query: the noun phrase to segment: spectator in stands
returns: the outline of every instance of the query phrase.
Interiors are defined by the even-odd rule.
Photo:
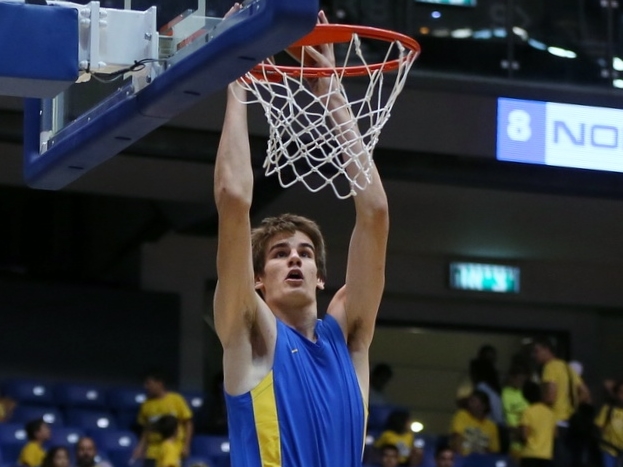
[[[371,370],[370,378],[369,405],[389,405],[389,403],[384,392],[387,385],[393,377],[393,371],[390,365],[383,363],[379,363]]]
[[[479,348],[476,358],[472,359],[469,364],[469,368],[467,374],[461,377],[459,383],[457,390],[457,406],[462,409],[467,409],[467,401],[474,390],[478,389],[474,380],[475,374],[481,374],[483,366],[487,368],[489,374],[485,376],[489,387],[499,395],[501,391],[498,373],[496,368],[497,356],[497,350],[492,345],[486,344]],[[488,393],[488,388],[484,390]],[[476,379],[480,379],[477,375]]]
[[[154,467],[162,439],[151,427],[161,417],[165,415],[171,415],[177,418],[179,422],[177,433],[177,441],[182,457],[188,457],[193,430],[192,413],[184,398],[180,394],[167,390],[165,377],[159,371],[152,371],[146,375],[144,385],[147,396],[147,400],[141,405],[137,420],[142,429],[141,437],[132,457],[133,460],[144,458],[143,467]]]
[[[422,451],[414,446],[414,434],[410,428],[410,415],[408,411],[404,410],[395,410],[389,416],[384,430],[380,435],[375,442],[375,447],[380,448],[387,445],[393,445],[398,449],[399,455],[399,464],[414,466],[419,464],[422,458]]]
[[[25,428],[28,441],[21,451],[18,461],[19,465],[30,467],[37,467],[41,466],[46,454],[43,444],[50,439],[51,433],[49,425],[42,419],[36,419],[26,423]]]
[[[501,398],[505,416],[506,425],[509,431],[510,440],[509,455],[518,461],[523,448],[519,431],[519,425],[523,411],[527,408],[529,404],[523,396],[522,389],[529,376],[530,371],[528,367],[517,363],[512,365],[509,371],[507,382],[502,391]]]
[[[9,421],[16,406],[16,402],[12,399],[8,397],[0,396],[0,423]]]
[[[623,381],[619,381],[613,385],[612,392],[614,396],[611,401],[603,406],[595,420],[595,423],[601,434],[601,448],[603,459],[603,467],[617,467],[623,459]]]
[[[557,358],[553,342],[544,336],[534,339],[533,346],[533,356],[537,364],[542,365],[541,380],[544,384],[544,402],[552,407],[558,425],[558,435],[554,445],[554,464],[558,467],[568,467],[581,459],[583,445],[572,438],[569,432],[569,420],[580,403],[590,403],[590,393],[582,379],[564,360]]]
[[[521,467],[551,467],[553,464],[553,449],[556,432],[556,418],[551,408],[543,402],[543,391],[540,385],[531,381],[526,381],[523,388],[523,395],[530,405],[525,409],[521,417],[520,424],[520,431],[524,446],[521,453]]]
[[[46,454],[40,467],[70,467],[70,456],[69,451],[66,447],[62,446],[55,446],[50,448]]]
[[[487,362],[492,369],[493,376],[489,377],[488,381],[493,390],[500,394],[501,388],[499,375],[497,369],[497,352],[496,348],[489,344],[485,344],[479,348],[476,359],[472,360],[471,364],[477,364],[477,362]]]
[[[476,390],[468,397],[467,406],[467,410],[463,409],[459,409],[453,418],[451,425],[451,430],[450,443],[454,451],[465,456],[474,453],[495,453],[499,452],[499,439],[497,426],[487,416],[489,409],[489,403],[487,394],[482,391]]]
[[[472,361],[470,368],[470,376],[475,390],[479,390],[486,393],[489,399],[489,404],[490,410],[488,416],[499,426],[505,424],[504,413],[500,393],[498,389],[499,385],[497,378],[497,372],[490,360],[481,359]]]
[[[178,419],[171,415],[164,415],[158,419],[153,428],[159,435],[162,440],[156,463],[156,467],[180,467],[182,455],[178,441]]]
[[[380,449],[380,467],[396,467],[400,465],[399,460],[399,450],[397,446],[390,444],[385,444]]]
[[[81,437],[77,442],[75,446],[76,458],[76,467],[111,467],[108,462],[96,462],[97,454],[97,448],[95,443],[91,437]]]
[[[436,448],[435,455],[435,463],[436,467],[454,467],[454,452],[449,445],[442,444]]]

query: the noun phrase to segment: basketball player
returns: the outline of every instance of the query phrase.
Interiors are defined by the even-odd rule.
[[[244,91],[237,83],[229,85],[226,114],[215,166],[215,198],[219,216],[217,264],[218,280],[214,301],[215,327],[224,349],[224,383],[228,412],[232,467],[280,466],[285,467],[360,467],[363,452],[369,383],[369,351],[383,288],[388,225],[388,210],[386,196],[377,171],[373,169],[373,183],[354,197],[356,220],[350,243],[345,284],[334,296],[322,321],[318,319],[316,292],[325,285],[325,252],[323,240],[316,224],[308,219],[290,214],[265,220],[252,234],[249,215],[252,199],[253,179],[247,130],[247,117]],[[340,124],[351,122],[350,126],[340,125],[343,144],[357,144],[353,138],[358,130],[348,111],[338,107],[346,98],[340,94],[330,98],[327,103],[333,119]],[[319,65],[325,67],[335,65],[331,46],[323,46],[309,53]],[[315,92],[325,92],[330,80],[318,79],[310,83]],[[325,15],[321,11],[318,22],[327,23]]]

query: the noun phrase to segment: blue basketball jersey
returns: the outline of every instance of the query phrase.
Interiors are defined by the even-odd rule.
[[[317,342],[312,342],[277,319],[277,337],[273,370],[250,392],[236,396],[225,395],[228,412],[230,447],[232,467],[361,467],[365,433],[365,407],[356,375],[343,334],[336,320],[328,314],[324,320],[317,320],[316,331]]]

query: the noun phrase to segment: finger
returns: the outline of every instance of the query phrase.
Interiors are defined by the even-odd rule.
[[[226,18],[232,14],[240,10],[241,8],[241,4],[236,2],[229,10],[224,16],[224,18]]]
[[[304,49],[305,55],[309,55],[316,64],[321,67],[327,67],[332,66],[329,58],[315,48],[311,46],[305,46]]]

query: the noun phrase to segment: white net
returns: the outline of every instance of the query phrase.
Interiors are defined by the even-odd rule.
[[[339,199],[347,198],[366,188],[372,181],[373,153],[383,127],[388,120],[396,99],[403,88],[410,69],[419,51],[408,49],[399,41],[383,42],[387,48],[380,62],[368,64],[364,56],[361,38],[354,32],[338,67],[323,75],[329,80],[328,90],[318,95],[313,91],[308,79],[310,67],[306,65],[305,48],[301,49],[300,72],[284,71],[285,67],[274,66],[272,62],[265,62],[261,73],[249,73],[239,80],[250,93],[246,103],[261,103],[270,128],[268,148],[264,166],[266,176],[277,174],[280,184],[285,188],[299,182],[304,184],[310,191],[315,192],[330,186]],[[360,80],[367,79],[368,85],[364,93],[358,97],[347,96],[342,81],[355,66],[363,71]],[[395,72],[386,73],[384,65],[391,61],[400,63]],[[334,118],[335,113],[344,113],[345,109],[351,118],[345,121]],[[336,108],[333,104],[329,110],[328,101],[343,103]]]

